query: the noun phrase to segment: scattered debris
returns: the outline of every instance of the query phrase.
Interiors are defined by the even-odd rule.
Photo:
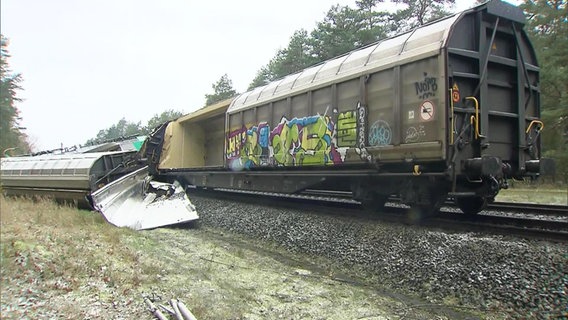
[[[157,309],[152,302],[148,297],[144,297],[144,300],[146,304],[150,309],[150,310],[157,319],[162,320],[167,320],[167,319],[160,310]]]
[[[185,305],[183,302],[178,301],[177,305],[182,315],[185,320],[197,320],[195,317]]]
[[[129,227],[136,230],[149,229],[192,221],[199,218],[196,212],[195,207],[189,200],[182,186],[176,180],[173,184],[156,181],[152,181],[152,177],[148,175],[148,168],[144,167],[112,182],[91,194],[93,207],[103,215],[108,222],[119,227]]]
[[[185,304],[177,299],[172,299],[168,301],[173,309],[171,309],[162,304],[159,304],[159,307],[166,312],[174,316],[176,320],[197,320],[197,319],[186,306]],[[169,319],[153,304],[158,300],[156,295],[152,295],[152,297],[143,295],[143,298],[150,311],[157,319],[161,320],[165,320]]]
[[[174,310],[174,315],[175,315],[177,320],[184,320],[182,315],[177,304],[177,300],[171,299],[169,302],[172,307]]]
[[[175,314],[175,311],[171,309],[163,304],[159,304],[158,307],[164,311],[170,314]]]

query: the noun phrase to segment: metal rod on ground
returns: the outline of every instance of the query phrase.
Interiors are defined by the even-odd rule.
[[[197,319],[189,310],[185,305],[183,302],[179,302],[178,300],[178,307],[183,316],[185,320],[197,320]]]
[[[179,300],[171,299],[169,302],[172,307],[174,311],[174,314],[177,320],[184,320],[184,319],[178,307],[177,302]]]
[[[162,304],[161,305],[160,303],[159,308],[166,312],[170,314],[175,315],[175,311]]]
[[[162,320],[168,320],[162,313],[161,311],[157,309],[151,301],[146,297],[143,299],[150,309],[150,310],[154,315],[157,319]]]

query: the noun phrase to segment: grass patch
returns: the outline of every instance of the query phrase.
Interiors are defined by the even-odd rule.
[[[568,189],[564,187],[559,187],[551,185],[546,185],[523,183],[517,183],[512,188],[501,190],[496,198],[496,201],[509,202],[532,203],[562,205],[568,205]]]
[[[88,308],[76,302],[90,302],[114,304],[122,302],[130,296],[126,293],[140,291],[142,283],[152,285],[156,280],[156,268],[160,263],[140,263],[142,246],[152,245],[148,241],[137,246],[125,245],[125,239],[138,236],[134,231],[123,228],[116,228],[109,224],[97,213],[59,205],[45,199],[33,200],[7,198],[1,197],[0,218],[1,229],[0,254],[2,298],[2,318],[39,317],[67,314],[90,316]],[[62,295],[67,297],[58,301],[61,305],[54,310],[49,311],[56,314],[41,314],[47,310],[41,307],[46,300],[55,300]]]

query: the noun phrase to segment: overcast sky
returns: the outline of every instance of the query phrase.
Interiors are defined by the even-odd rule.
[[[311,31],[334,3],[354,7],[355,0],[291,0],[281,1],[253,0],[229,1],[153,0],[1,0],[1,33],[11,40],[8,47],[11,57],[8,61],[12,70],[23,75],[23,89],[17,95],[25,100],[17,105],[23,119],[21,123],[37,151],[81,144],[124,117],[129,121],[145,123],[154,115],[172,109],[188,113],[203,106],[205,94],[212,93],[211,85],[227,72],[237,92],[244,92],[260,68],[271,59],[279,48],[285,47],[294,31],[303,28]],[[475,1],[460,0],[460,7],[466,8]]]

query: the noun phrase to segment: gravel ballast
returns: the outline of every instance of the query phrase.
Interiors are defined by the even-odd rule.
[[[283,247],[290,251],[328,259],[352,276],[362,279],[369,283],[404,293],[411,293],[434,303],[446,303],[479,309],[493,309],[507,312],[513,318],[557,318],[568,315],[568,249],[566,244],[474,233],[448,233],[416,226],[409,226],[384,222],[307,212],[297,209],[284,209],[211,198],[190,194],[191,201],[197,206],[202,225],[218,228],[270,242]]]

